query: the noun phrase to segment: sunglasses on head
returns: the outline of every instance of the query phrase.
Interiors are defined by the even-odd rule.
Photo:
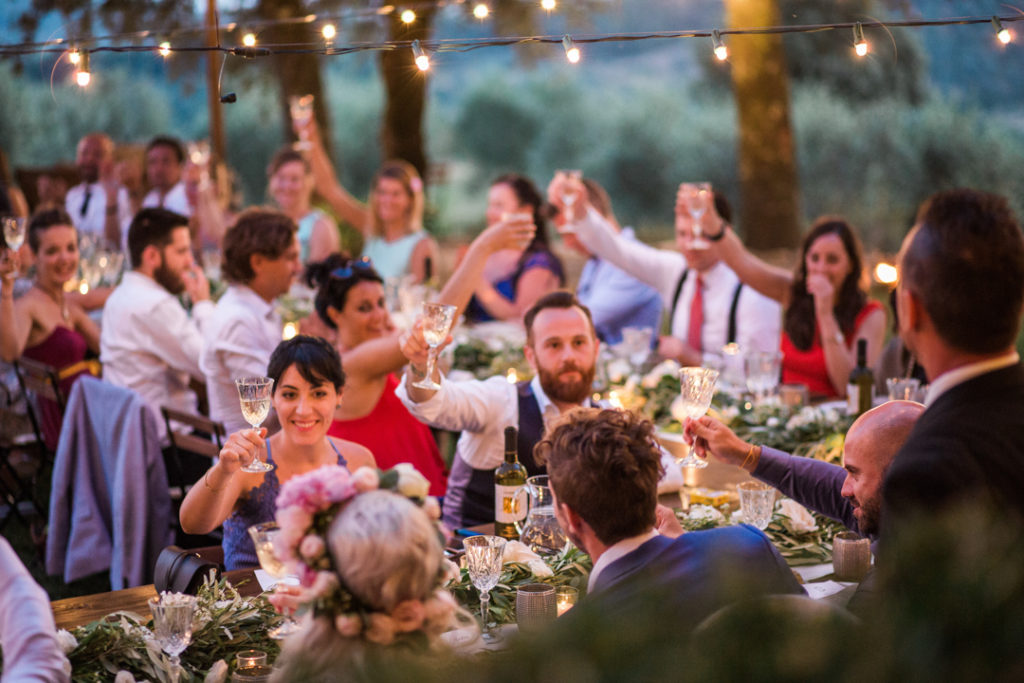
[[[352,277],[355,269],[362,272],[372,271],[373,267],[372,261],[368,257],[364,257],[357,260],[351,261],[345,266],[337,268],[330,273],[331,276],[342,279],[346,279]]]

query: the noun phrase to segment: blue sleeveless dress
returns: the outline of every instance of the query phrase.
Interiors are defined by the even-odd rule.
[[[222,546],[224,551],[224,563],[227,570],[259,567],[259,563],[252,540],[248,533],[248,528],[253,525],[274,520],[276,509],[275,501],[280,489],[275,467],[265,473],[263,481],[259,487],[255,487],[250,490],[247,498],[241,499],[234,512],[224,521]],[[338,457],[338,464],[347,468],[347,462],[332,441],[328,441]],[[274,464],[268,440],[266,462]]]

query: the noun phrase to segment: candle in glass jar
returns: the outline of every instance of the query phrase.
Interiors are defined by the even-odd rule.
[[[571,609],[576,602],[578,597],[578,590],[570,586],[562,586],[557,589],[556,594],[556,606],[557,616],[561,616],[570,609]]]

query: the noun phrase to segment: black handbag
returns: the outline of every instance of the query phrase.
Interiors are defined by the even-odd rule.
[[[204,579],[213,570],[216,579],[225,569],[222,565],[203,558],[194,551],[180,548],[174,544],[163,549],[158,557],[154,572],[154,583],[157,592],[169,591],[190,594],[196,594]]]

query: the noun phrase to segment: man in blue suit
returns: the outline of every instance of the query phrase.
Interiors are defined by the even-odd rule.
[[[566,415],[537,446],[537,455],[546,461],[555,501],[555,514],[563,528],[576,545],[589,553],[594,562],[587,589],[596,607],[620,617],[633,609],[669,610],[676,630],[689,630],[716,610],[739,599],[774,593],[804,593],[792,572],[764,534],[749,525],[686,533],[676,538],[660,535],[656,529],[657,483],[661,474],[660,455],[651,422],[627,412],[580,408]]]

